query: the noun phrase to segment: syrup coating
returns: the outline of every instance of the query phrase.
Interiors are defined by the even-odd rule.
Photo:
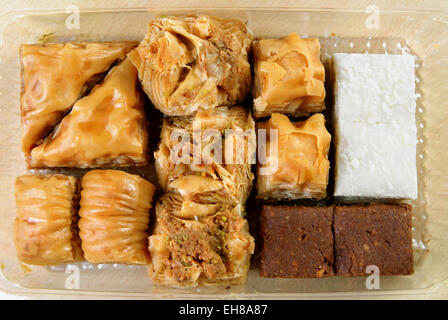
[[[77,219],[74,208],[77,195],[77,179],[71,176],[55,175],[38,175],[28,174],[17,177],[15,184],[15,194],[17,209],[17,216],[14,222],[14,239],[18,257],[22,261],[29,264],[42,265],[52,265],[76,261],[83,259],[76,226]]]
[[[149,212],[155,189],[153,185],[141,177],[117,170],[91,170],[83,177],[79,216],[79,232],[86,260],[92,263],[110,263],[143,264],[148,263],[147,242],[149,218]]]
[[[231,19],[220,19],[204,15],[163,17],[154,20],[149,23],[146,36],[137,49],[130,54],[130,58],[139,71],[139,78],[145,91],[157,109],[170,116],[184,116],[193,114],[200,108],[206,109],[222,105],[233,105],[243,101],[249,91],[251,84],[251,72],[248,60],[248,52],[251,46],[252,36],[242,21]]]
[[[151,259],[148,273],[153,282],[160,284],[178,287],[183,286],[196,286],[200,284],[223,283],[240,284],[246,281],[250,261],[250,257],[254,250],[254,238],[249,234],[247,221],[241,217],[240,206],[232,206],[225,204],[213,206],[199,203],[193,204],[195,216],[191,210],[185,208],[192,206],[190,201],[186,206],[181,195],[168,193],[160,198],[156,206],[156,222],[153,234],[149,238],[149,248]]]
[[[87,92],[117,60],[125,59],[126,54],[136,46],[138,42],[130,41],[121,42],[89,43],[77,43],[34,45],[21,45],[22,81],[21,104],[21,129],[22,149],[28,159],[32,148],[40,144],[42,140],[70,109],[75,101]]]
[[[258,198],[278,200],[287,199],[316,198],[324,198],[326,194],[326,188],[328,183],[329,169],[328,153],[330,145],[331,136],[325,128],[325,120],[323,114],[315,114],[305,121],[292,123],[285,115],[274,113],[268,121],[259,124],[259,129],[265,129],[267,136],[267,160],[265,164],[259,163],[257,167],[257,180],[256,185]],[[278,153],[270,153],[271,136],[269,135],[271,129],[278,130]],[[269,170],[263,175],[261,169]]]
[[[39,146],[32,150],[30,165],[34,167],[83,167],[145,165],[147,154],[147,135],[143,100],[138,86],[137,71],[130,61],[127,59],[112,69],[103,82],[99,84],[86,96],[76,102],[71,111],[61,122],[53,133]]]
[[[275,112],[295,116],[300,116],[324,110],[325,89],[324,85],[325,77],[324,67],[320,60],[320,43],[318,39],[307,38],[303,39],[294,33],[282,39],[267,39],[254,42],[254,59],[255,63],[254,96],[254,116],[258,118],[268,116]]]
[[[256,142],[254,122],[249,112],[242,107],[236,106],[234,107],[219,107],[207,110],[201,110],[194,116],[185,117],[165,118],[162,125],[161,139],[158,150],[154,154],[158,180],[164,190],[178,193],[185,197],[185,199],[201,203],[209,203],[224,202],[233,204],[242,203],[247,199],[252,187],[253,175],[251,171],[251,156],[255,153]],[[195,152],[194,140],[201,142],[201,149]],[[181,143],[178,137],[183,137]],[[210,147],[217,146],[216,150]],[[198,162],[198,153],[201,157]]]

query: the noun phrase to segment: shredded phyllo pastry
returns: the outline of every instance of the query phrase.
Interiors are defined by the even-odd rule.
[[[226,204],[202,204],[185,201],[179,194],[167,193],[160,198],[156,206],[156,221],[153,235],[149,237],[149,248],[151,259],[149,270],[149,276],[155,283],[173,286],[195,286],[199,284],[214,284],[223,283],[240,284],[246,281],[250,258],[254,250],[254,241],[248,231],[248,223],[241,215],[241,205],[233,206]]]
[[[51,265],[82,260],[82,252],[77,232],[77,219],[75,213],[78,186],[76,177],[57,175],[36,175],[28,174],[17,178],[15,185],[15,196],[17,207],[17,216],[14,222],[14,237],[18,258],[24,263],[39,265]]]
[[[211,108],[221,105],[233,105],[243,101],[249,91],[251,83],[251,71],[248,59],[248,52],[251,46],[252,36],[243,22],[233,19],[221,19],[203,15],[178,17],[162,17],[150,22],[146,36],[137,49],[129,55],[132,61],[139,71],[139,77],[144,90],[157,108],[165,114],[171,116],[183,116],[192,114],[200,108]]]
[[[310,198],[324,198],[326,194],[326,188],[328,183],[329,169],[328,153],[330,145],[331,136],[325,128],[325,120],[323,114],[315,114],[305,121],[293,123],[284,115],[274,113],[269,120],[258,125],[258,129],[265,129],[267,136],[267,156],[264,164],[259,163],[257,169],[257,180],[256,185],[258,198],[276,200]],[[272,143],[270,134],[271,130],[276,130],[278,137],[277,141],[278,147],[278,152],[270,153]]]
[[[52,134],[47,137],[42,144],[32,150],[30,164],[33,167],[100,167],[140,165],[145,165],[147,161],[147,136],[143,97],[139,90],[137,71],[130,61],[126,59],[120,64],[114,67],[106,77],[103,82],[94,87],[88,95],[76,102],[70,112],[55,129]]]
[[[325,77],[324,67],[320,60],[320,43],[318,39],[307,38],[303,39],[292,32],[288,37],[281,39],[265,39],[254,42],[254,69],[255,73],[254,80],[254,114],[256,118],[268,116],[275,112],[296,116],[301,116],[324,110],[325,106],[325,89],[324,85]]]
[[[89,172],[82,178],[82,186],[80,206],[79,234],[82,241],[82,246],[86,260],[92,263],[110,263],[143,264],[148,263],[147,243],[149,218],[149,212],[155,188],[151,183],[138,176],[115,170],[94,170]]]
[[[124,41],[122,42],[49,44],[43,45],[22,45],[21,50],[22,76],[21,107],[21,130],[22,148],[27,158],[34,147],[40,144],[45,137],[70,109],[77,99],[84,95],[93,85],[101,79],[114,63],[125,58],[126,54],[136,46],[138,42]]]
[[[242,107],[237,106],[232,108],[224,107],[200,111],[194,116],[165,118],[162,125],[161,141],[158,149],[155,153],[155,163],[159,182],[164,190],[181,194],[187,200],[208,203],[224,202],[231,204],[244,203],[251,191],[253,176],[251,169],[256,146],[255,125],[250,113]],[[214,139],[209,138],[210,133],[214,134]],[[183,141],[177,139],[183,136]],[[211,148],[212,144],[216,149]],[[195,152],[196,148],[200,152]]]

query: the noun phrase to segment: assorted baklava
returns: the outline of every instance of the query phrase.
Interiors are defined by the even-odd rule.
[[[328,181],[330,164],[328,158],[331,136],[325,126],[325,117],[321,114],[316,114],[302,122],[291,122],[286,115],[274,113],[269,120],[258,124],[258,135],[266,136],[266,144],[264,161],[259,157],[256,186],[258,198],[266,200],[291,200],[309,198],[320,199],[326,197],[326,192]]]
[[[23,44],[20,50],[22,70],[22,84],[20,104],[21,112],[21,136],[23,152],[28,160],[33,149],[40,144],[53,129],[63,118],[77,100],[88,92],[96,83],[102,79],[111,66],[125,58],[127,53],[137,46],[138,42],[128,41],[121,42],[89,43],[75,43],[35,45]]]
[[[15,184],[15,196],[17,209],[14,224],[14,239],[18,257],[23,263],[38,265],[51,265],[82,260],[83,256],[77,230],[77,219],[76,211],[78,192],[78,181],[76,177],[60,175],[42,175],[29,174],[17,177]]]
[[[130,54],[130,58],[139,71],[139,77],[144,90],[152,101],[155,107],[168,116],[186,116],[195,113],[199,108],[208,109],[223,105],[235,105],[244,100],[250,89],[251,83],[251,68],[248,60],[248,56],[252,41],[252,35],[243,22],[235,19],[221,19],[204,15],[182,16],[161,17],[150,22],[148,26],[147,34],[136,50]]]
[[[147,249],[148,226],[150,217],[149,213],[155,188],[152,184],[141,177],[117,170],[93,170],[83,176],[79,216],[79,235],[82,241],[82,246],[86,260],[92,263],[113,263],[136,264],[147,264],[149,260]]]
[[[232,284],[240,284],[246,281],[250,258],[254,250],[254,239],[249,233],[248,223],[242,216],[242,210],[240,205],[234,206],[225,203],[209,204],[203,204],[185,201],[180,194],[168,193],[160,198],[156,206],[156,220],[153,233],[149,238],[149,250],[151,257],[149,275],[154,283],[175,286],[195,286],[199,284],[217,284],[221,283]]]
[[[255,125],[249,111],[243,107],[236,106],[232,107],[219,107],[212,109],[198,111],[194,116],[165,118],[163,120],[160,144],[154,156],[158,180],[164,191],[168,191],[181,194],[185,199],[207,203],[224,202],[232,204],[244,203],[251,190],[253,178],[251,167],[255,160],[256,138]]]
[[[325,70],[320,58],[320,43],[318,39],[310,38],[300,38],[296,33],[292,33],[283,39],[266,39],[254,41],[253,49],[254,59],[254,114],[255,118],[265,117],[277,112],[297,117],[325,110]]]
[[[150,211],[156,187],[140,176],[117,170],[92,170],[84,174],[80,184],[77,177],[58,174],[28,174],[17,178],[15,186],[17,216],[14,222],[14,238],[18,258],[26,264],[51,265],[86,260],[91,263],[115,263],[149,265],[148,274],[153,283],[177,287],[211,284],[241,284],[246,282],[250,260],[255,244],[246,219],[245,206],[253,185],[252,164],[256,164],[256,199],[264,203],[260,215],[260,273],[261,277],[310,278],[368,275],[368,266],[375,265],[383,275],[407,275],[413,272],[412,241],[412,206],[401,204],[362,204],[367,201],[413,199],[417,198],[415,94],[414,58],[408,55],[334,54],[332,66],[334,70],[335,191],[327,196],[330,169],[329,152],[332,140],[325,117],[325,70],[320,58],[319,39],[301,37],[295,33],[279,39],[254,39],[242,21],[201,15],[161,17],[151,20],[143,41],[22,45],[21,135],[22,147],[29,168],[110,168],[148,165],[148,140],[145,93],[163,116],[159,143],[153,157],[159,186],[163,192],[155,205],[155,224],[150,234]],[[261,120],[256,124],[248,108],[240,106],[252,89],[253,117]],[[349,205],[332,204],[333,196],[339,201],[351,200],[362,203]],[[253,84],[249,59],[253,57],[254,79]]]
[[[147,164],[147,144],[148,136],[145,117],[144,104],[139,88],[137,71],[128,58],[118,65],[112,68],[103,81],[97,85],[84,97],[76,102],[70,111],[55,128],[53,132],[46,137],[41,144],[31,151],[30,162],[31,167],[78,167],[82,168],[107,167],[141,166]]]

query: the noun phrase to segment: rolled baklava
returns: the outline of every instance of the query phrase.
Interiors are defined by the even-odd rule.
[[[255,161],[254,157],[256,145],[255,125],[250,113],[242,107],[223,107],[199,111],[195,116],[166,118],[163,120],[160,145],[155,154],[155,164],[159,182],[164,190],[179,193],[188,200],[206,203],[224,202],[233,204],[242,203],[246,200],[252,187],[253,175],[251,171],[251,164]]]
[[[56,124],[58,124],[74,103],[97,83],[114,63],[124,59],[128,52],[137,46],[137,42],[123,41],[121,42],[89,43],[68,43],[37,45],[30,45],[26,44],[21,46],[22,79],[21,102],[21,130],[22,148],[27,158],[34,147],[40,144]]]
[[[302,39],[296,33],[292,33],[283,39],[267,39],[255,41],[253,46],[254,56],[254,117],[258,118],[268,116],[275,112],[293,116],[302,116],[310,113],[319,112],[325,109],[325,72],[324,67],[320,60],[320,43],[318,39],[306,38]]]
[[[140,165],[145,165],[147,161],[147,133],[143,97],[139,90],[137,71],[130,61],[127,59],[112,69],[101,84],[96,85],[89,94],[75,103],[69,114],[65,116],[57,127],[41,144],[32,150],[30,162],[31,167],[79,167],[83,168]]]
[[[274,113],[269,120],[258,125],[258,134],[265,134],[266,138],[265,156],[263,161],[259,161],[257,168],[257,179],[256,186],[258,198],[268,200],[287,200],[309,198],[325,198],[329,174],[329,164],[328,155],[331,137],[325,126],[325,120],[323,114],[316,114],[302,122],[292,122],[284,115]]]
[[[53,265],[81,260],[83,256],[77,230],[77,218],[76,213],[78,184],[76,177],[60,175],[39,175],[27,174],[17,178],[15,184],[15,196],[17,208],[17,216],[14,222],[14,237],[18,258],[27,264],[42,265]]]
[[[157,109],[170,116],[184,116],[193,114],[200,108],[206,109],[222,105],[233,105],[243,101],[250,89],[251,81],[251,71],[248,59],[248,53],[251,47],[252,36],[243,22],[235,19],[220,19],[204,15],[193,15],[195,16],[161,17],[150,22],[146,36],[137,49],[129,55],[139,72],[139,78],[145,91]]]
[[[147,244],[149,217],[149,212],[155,189],[153,185],[141,177],[117,170],[94,170],[88,172],[82,179],[82,186],[80,208],[79,232],[86,260],[92,263],[109,263],[144,264],[148,262]]]
[[[248,231],[248,223],[241,215],[241,207],[224,204],[202,204],[186,201],[178,194],[168,193],[160,198],[156,206],[156,221],[153,234],[149,238],[149,248],[151,259],[149,270],[149,275],[154,283],[172,286],[195,286],[199,284],[217,284],[221,283],[240,284],[246,281],[250,261],[250,257],[254,250],[254,241]]]

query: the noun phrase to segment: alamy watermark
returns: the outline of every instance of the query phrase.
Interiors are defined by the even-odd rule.
[[[198,165],[205,164],[209,165],[213,163],[230,165],[235,164],[255,164],[257,159],[260,164],[264,165],[260,170],[260,175],[269,175],[275,172],[278,167],[278,129],[258,129],[257,135],[255,135],[255,129],[250,129],[244,130],[240,128],[224,130],[224,135],[220,130],[214,129],[210,129],[202,130],[194,124],[192,134],[184,130],[174,130],[170,136],[170,140],[175,143],[170,149],[170,161],[174,164],[191,164]]]
[[[65,12],[66,13],[70,15],[66,18],[65,25],[68,30],[72,30],[76,29],[76,30],[80,29],[80,10],[78,6],[74,5],[69,5],[71,6],[66,7]]]
[[[365,21],[366,28],[369,29],[379,29],[380,27],[380,8],[375,5],[370,5],[366,8],[365,12],[369,14]]]
[[[370,265],[366,267],[366,274],[370,274],[369,275],[366,279],[365,284],[367,289],[370,290],[376,290],[380,289],[380,271],[378,266],[374,265]]]
[[[71,290],[76,289],[76,290],[80,289],[80,270],[78,266],[74,265],[67,265],[65,272],[68,275],[65,282],[65,288]]]

